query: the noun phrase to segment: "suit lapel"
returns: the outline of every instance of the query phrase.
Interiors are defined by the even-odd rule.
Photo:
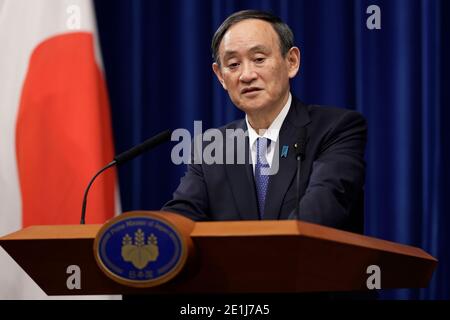
[[[310,121],[308,112],[305,105],[304,105],[293,97],[290,110],[284,121],[279,134],[278,144],[277,146],[279,150],[278,155],[274,153],[277,158],[272,161],[278,160],[279,165],[278,172],[270,176],[266,199],[264,220],[278,220],[282,204],[285,196],[296,174],[297,165],[294,148],[294,144],[295,144],[299,134],[299,128],[307,125]],[[289,147],[287,157],[281,157],[283,145]]]
[[[245,140],[245,164],[237,164],[237,147],[235,153],[234,164],[228,164],[224,166],[229,180],[229,184],[242,220],[258,220],[259,218],[257,203],[256,190],[253,175],[253,168],[249,159],[250,155],[248,135]],[[236,128],[245,130],[247,130],[245,120]],[[230,139],[227,136],[226,139]],[[231,145],[226,143],[225,145]]]

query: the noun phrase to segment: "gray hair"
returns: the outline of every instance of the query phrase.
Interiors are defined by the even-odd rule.
[[[267,12],[256,10],[243,10],[230,15],[220,26],[216,31],[212,39],[211,47],[213,60],[220,65],[220,61],[218,52],[220,44],[225,34],[231,26],[241,21],[249,19],[256,19],[265,21],[270,23],[278,35],[280,44],[280,48],[282,56],[285,57],[288,52],[294,45],[294,36],[292,31],[287,24],[282,21],[279,17]]]

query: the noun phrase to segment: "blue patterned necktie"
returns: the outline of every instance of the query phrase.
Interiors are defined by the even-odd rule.
[[[264,216],[264,209],[267,190],[269,179],[269,165],[266,158],[266,155],[268,143],[268,138],[258,138],[256,141],[256,146],[257,150],[256,155],[256,162],[254,175],[257,192],[259,211],[261,220]]]

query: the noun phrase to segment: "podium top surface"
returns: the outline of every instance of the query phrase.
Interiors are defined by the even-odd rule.
[[[261,292],[303,292],[367,290],[367,266],[377,266],[383,271],[382,288],[419,288],[427,286],[438,261],[420,248],[397,243],[296,220],[285,220],[194,222],[190,220],[183,226],[183,218],[172,216],[172,222],[190,238],[193,243],[190,262],[182,273],[171,282],[154,288],[142,289],[128,287],[113,281],[99,269],[93,253],[93,244],[102,224],[31,226],[0,238],[0,244],[45,292],[49,295],[150,293]],[[67,268],[75,264],[83,273],[82,287],[74,291],[67,286]],[[156,216],[163,214],[151,213]]]
[[[393,253],[399,253],[431,260],[437,261],[435,258],[419,248],[393,242],[357,234],[310,223],[292,220],[265,220],[263,221],[228,221],[206,222],[196,222],[191,234],[192,239],[200,238],[231,237],[241,237],[300,236],[321,240],[332,241],[359,247],[378,249],[382,248]],[[0,241],[19,240],[41,240],[64,239],[94,239],[102,224],[91,224],[89,225],[52,225],[32,226],[5,236],[0,238]]]

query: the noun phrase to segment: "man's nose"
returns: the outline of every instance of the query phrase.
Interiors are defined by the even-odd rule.
[[[257,74],[254,70],[250,63],[245,63],[243,64],[242,65],[242,72],[239,79],[241,81],[247,83],[251,82],[257,78]]]

